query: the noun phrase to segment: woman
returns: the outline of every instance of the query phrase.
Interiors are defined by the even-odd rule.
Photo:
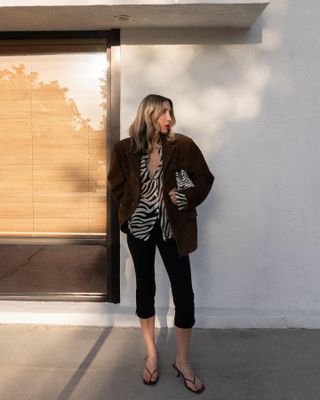
[[[172,127],[175,123],[172,101],[165,97],[151,94],[144,98],[140,104],[136,117],[129,130],[130,137],[117,143],[113,150],[108,177],[113,198],[119,206],[119,223],[121,230],[127,234],[127,241],[134,265],[136,277],[136,313],[139,318],[147,353],[143,376],[143,383],[152,385],[157,383],[159,376],[157,367],[159,356],[156,348],[154,331],[155,321],[154,299],[156,290],[154,269],[155,249],[158,247],[170,280],[175,308],[175,320],[177,347],[176,359],[172,366],[183,377],[186,388],[195,393],[201,393],[205,387],[194,374],[188,359],[188,353],[194,320],[194,295],[192,287],[190,264],[188,254],[197,248],[197,238],[196,207],[205,199],[211,188],[214,178],[209,169],[200,150],[192,140],[184,135],[173,132]]]

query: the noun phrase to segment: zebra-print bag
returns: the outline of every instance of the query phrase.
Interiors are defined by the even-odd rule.
[[[195,186],[194,184],[188,175],[186,170],[181,170],[176,172],[176,181],[177,189],[181,191],[183,191],[194,187]]]

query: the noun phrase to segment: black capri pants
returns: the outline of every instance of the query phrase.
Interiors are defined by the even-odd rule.
[[[175,314],[174,323],[176,327],[183,328],[191,328],[195,323],[195,318],[194,295],[192,285],[191,272],[189,256],[180,257],[174,237],[163,241],[159,220],[158,219],[147,241],[135,237],[129,232],[127,235],[127,241],[134,265],[136,277],[136,313],[139,318],[149,318],[155,316],[155,296],[156,290],[154,262],[155,264],[155,251],[157,246],[168,274],[171,285],[173,300],[175,308]]]

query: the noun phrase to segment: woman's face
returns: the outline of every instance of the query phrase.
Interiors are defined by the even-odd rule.
[[[171,107],[168,101],[164,101],[163,104],[163,112],[157,121],[157,124],[159,124],[161,133],[165,134],[169,132],[170,128],[170,124],[172,119],[171,114]]]

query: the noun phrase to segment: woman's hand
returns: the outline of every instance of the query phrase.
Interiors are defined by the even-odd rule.
[[[176,187],[174,188],[168,193],[171,200],[174,205],[177,205],[177,201],[176,194],[177,189]]]

